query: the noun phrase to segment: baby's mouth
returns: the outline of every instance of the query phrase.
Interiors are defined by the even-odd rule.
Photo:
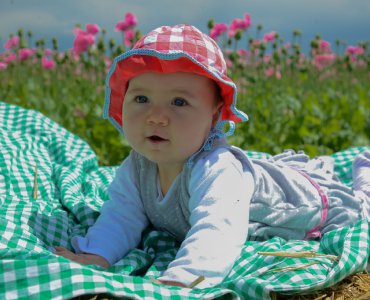
[[[153,142],[158,142],[156,143],[161,142],[168,141],[168,140],[156,135],[151,135],[153,136],[149,136],[148,139]]]

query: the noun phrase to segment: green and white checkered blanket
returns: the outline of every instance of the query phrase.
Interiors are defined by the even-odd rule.
[[[71,237],[78,234],[83,235],[96,219],[103,202],[107,200],[106,189],[113,177],[116,167],[99,167],[94,153],[86,143],[40,113],[0,102],[0,295],[0,299],[67,299],[86,294],[106,293],[118,297],[122,296],[135,299],[213,299],[227,295],[232,299],[269,299],[272,291],[289,294],[311,292],[333,285],[351,274],[365,269],[369,258],[369,224],[365,221],[358,222],[353,228],[346,228],[328,233],[319,241],[301,241],[276,238],[263,242],[246,242],[240,257],[223,283],[213,288],[203,289],[188,289],[154,284],[148,279],[157,277],[174,258],[179,245],[167,234],[153,230],[147,230],[143,237],[142,244],[115,265],[106,270],[96,266],[85,266],[54,255],[50,250],[55,245],[70,247],[69,241]],[[334,154],[337,174],[350,185],[351,162],[354,156],[366,148],[354,148]],[[310,251],[337,256],[339,260],[333,260],[331,256],[304,258],[285,258],[259,255],[258,251]],[[261,157],[263,153],[247,152],[250,156]]]

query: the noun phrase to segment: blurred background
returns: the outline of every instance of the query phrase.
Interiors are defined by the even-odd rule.
[[[370,2],[362,0],[295,1],[291,0],[231,0],[227,1],[201,0],[173,1],[167,0],[107,1],[87,0],[80,1],[0,0],[0,101],[39,111],[86,141],[95,151],[101,165],[116,165],[128,154],[130,147],[107,120],[102,119],[104,99],[104,80],[114,57],[130,49],[141,35],[158,26],[190,23],[213,37],[223,50],[229,69],[229,74],[239,86],[238,107],[249,115],[250,121],[237,126],[236,134],[230,138],[230,142],[247,150],[276,154],[288,148],[306,151],[310,156],[327,155],[352,147],[370,145]]]
[[[64,50],[72,47],[73,34],[72,29],[77,24],[96,23],[107,30],[107,35],[116,39],[120,39],[119,33],[114,32],[115,24],[122,19],[127,12],[133,12],[140,22],[140,28],[142,32],[146,32],[156,27],[164,25],[173,25],[179,23],[190,23],[204,32],[207,28],[207,20],[213,18],[219,23],[229,23],[235,18],[242,18],[245,13],[250,13],[253,25],[263,24],[263,31],[278,31],[281,37],[287,40],[291,39],[293,30],[299,30],[302,34],[302,45],[304,50],[308,51],[310,41],[319,34],[333,45],[338,38],[349,45],[360,41],[370,39],[370,1],[362,0],[309,0],[304,1],[288,0],[230,0],[226,1],[204,0],[188,0],[184,1],[162,0],[139,0],[135,1],[111,0],[84,0],[80,1],[68,0],[61,1],[53,0],[0,0],[0,45],[3,45],[11,33],[15,33],[20,28],[32,31],[34,35],[40,38],[50,39],[55,36],[59,41],[60,49]]]

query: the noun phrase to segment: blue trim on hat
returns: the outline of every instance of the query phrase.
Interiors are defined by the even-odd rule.
[[[111,90],[109,86],[109,80],[116,68],[117,62],[119,62],[119,60],[117,60],[118,56],[113,62],[109,70],[105,80],[105,98],[103,112],[103,117],[104,119],[108,119],[119,132],[124,136],[123,128],[122,127],[114,118],[109,116],[109,112],[110,100]]]
[[[111,90],[109,86],[109,81],[116,68],[117,63],[131,56],[136,55],[140,55],[153,56],[163,60],[173,60],[184,57],[190,59],[194,63],[201,67],[211,75],[223,83],[232,87],[234,91],[232,104],[230,106],[232,112],[243,121],[248,121],[248,115],[241,111],[236,108],[237,89],[234,83],[223,80],[218,72],[214,72],[210,70],[205,66],[196,60],[191,56],[179,50],[179,52],[166,53],[162,53],[155,50],[149,49],[144,49],[133,49],[126,52],[122,54],[115,58],[109,70],[105,83],[106,87],[105,90],[105,100],[103,114],[103,118],[109,120],[118,130],[123,136],[124,134],[122,127],[115,120],[115,119],[109,116],[109,111]],[[229,131],[225,134],[228,136],[233,134],[235,126],[235,122],[228,120],[224,121],[229,122],[230,126]],[[221,126],[224,127],[225,123]],[[232,130],[230,134],[230,129]]]
[[[230,120],[224,120],[222,121],[218,121],[215,127],[218,131],[223,133],[224,136],[230,136],[234,134],[235,130],[235,122]],[[229,124],[229,128],[227,132],[223,132],[223,130],[226,124]]]

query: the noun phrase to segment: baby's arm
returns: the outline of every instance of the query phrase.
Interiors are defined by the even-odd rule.
[[[93,254],[102,258],[110,265],[114,264],[126,255],[129,251],[137,246],[140,241],[142,231],[147,227],[148,223],[140,197],[137,185],[133,176],[133,165],[129,156],[118,169],[115,177],[108,190],[109,194],[109,199],[102,207],[101,213],[96,222],[88,231],[85,237],[78,236],[73,238],[71,242],[76,254],[80,255],[85,255],[84,259],[92,259],[84,254],[92,255]]]
[[[254,181],[252,173],[247,165],[243,165],[231,153],[224,150],[216,150],[220,152],[212,154],[205,162],[199,162],[195,165],[189,185],[191,195],[189,207],[191,213],[190,220],[191,228],[180,248],[175,259],[159,279],[181,282],[187,285],[200,276],[205,276],[205,280],[198,287],[208,287],[220,283],[231,269],[234,262],[239,255],[247,237],[249,218],[249,205],[254,189]]]

